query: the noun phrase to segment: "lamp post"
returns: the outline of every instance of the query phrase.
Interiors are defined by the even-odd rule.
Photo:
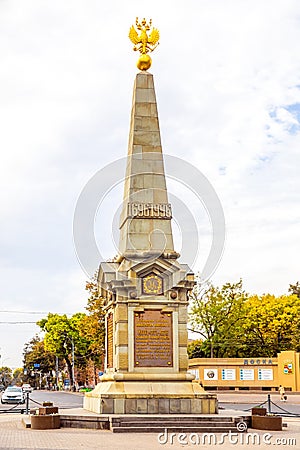
[[[64,337],[68,339],[71,343],[71,370],[72,386],[72,390],[74,391],[76,390],[75,383],[75,348],[74,341],[73,337],[70,337],[66,334],[64,334]]]
[[[59,370],[58,360],[58,356],[56,356],[55,366],[55,370],[56,386],[56,390],[59,390],[59,372],[58,368]]]
[[[74,341],[72,337],[71,339],[72,351],[72,376],[73,384],[72,388],[74,392],[76,390],[75,381],[75,361],[74,363],[75,357],[75,352]]]

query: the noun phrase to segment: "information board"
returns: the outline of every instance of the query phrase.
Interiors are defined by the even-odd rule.
[[[261,380],[273,380],[273,369],[269,369],[259,368],[258,371],[258,379]]]
[[[227,368],[229,369],[222,369],[222,380],[236,380],[236,370],[232,368]]]
[[[240,369],[240,380],[254,381],[254,369]]]

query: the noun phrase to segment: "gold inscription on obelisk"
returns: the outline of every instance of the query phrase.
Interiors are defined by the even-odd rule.
[[[113,327],[113,314],[110,312],[107,317],[107,347],[106,345],[107,351],[107,366],[108,368],[112,368],[113,366],[113,334],[114,336]]]

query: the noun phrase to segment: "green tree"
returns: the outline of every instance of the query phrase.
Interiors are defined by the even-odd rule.
[[[11,384],[12,380],[13,380],[12,371],[13,370],[6,366],[4,366],[0,368],[0,384],[2,384],[6,387]]]
[[[206,357],[207,354],[210,350],[209,345],[207,341],[199,340],[195,340],[189,343],[188,344],[187,351],[189,359],[197,358],[201,358]]]
[[[105,352],[105,314],[103,308],[103,299],[99,292],[97,282],[97,272],[90,281],[86,283],[86,289],[89,293],[86,309],[88,314],[83,321],[84,329],[86,334],[89,338],[90,342],[89,350],[92,358],[96,365],[100,366],[103,365],[103,361]]]
[[[47,351],[54,354],[58,357],[64,359],[66,363],[69,375],[71,386],[74,390],[75,382],[73,374],[74,365],[83,368],[87,365],[87,361],[89,342],[88,338],[82,333],[82,322],[86,315],[83,313],[76,313],[69,319],[66,314],[62,315],[49,313],[47,317],[37,322],[37,323],[45,333],[44,340],[44,346]]]
[[[236,331],[240,322],[243,320],[244,312],[244,304],[247,296],[242,287],[242,280],[236,283],[227,283],[220,288],[214,286],[210,283],[203,285],[197,283],[192,295],[192,300],[190,314],[190,322],[192,330],[201,335],[204,340],[205,345],[202,346],[202,350],[207,353],[206,356],[214,357],[237,356],[237,348],[232,345],[236,338]]]
[[[21,386],[23,382],[23,368],[18,368],[13,371],[13,383],[19,386]]]
[[[93,367],[95,380],[97,379],[97,371],[103,368],[104,355],[105,349],[105,315],[103,309],[103,299],[98,292],[97,281],[97,272],[92,279],[86,283],[86,289],[89,294],[86,309],[88,313],[77,313],[68,319],[67,315],[62,315],[49,313],[47,317],[37,322],[44,334],[44,338],[42,339],[36,336],[29,342],[25,344],[23,352],[24,356],[24,365],[27,375],[24,375],[24,379],[30,382],[30,374],[35,374],[34,368],[34,364],[39,364],[40,370],[37,372],[46,373],[51,373],[55,368],[56,359],[59,358],[60,364],[63,360],[67,367],[72,388],[75,383],[73,375],[74,364],[77,368],[84,370]]]
[[[24,369],[23,380],[37,387],[39,383],[39,375],[41,372],[41,376],[48,376],[55,368],[55,354],[45,349],[44,341],[37,335],[24,345],[23,354],[23,365]],[[39,365],[38,369],[34,368],[37,363]]]

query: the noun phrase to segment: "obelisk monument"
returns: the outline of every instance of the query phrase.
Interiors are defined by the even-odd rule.
[[[188,266],[178,262],[179,255],[174,249],[172,230],[172,208],[168,201],[155,91],[152,73],[147,72],[151,64],[149,53],[157,46],[160,32],[144,19],[130,29],[129,37],[141,54],[137,65],[140,71],[136,76],[134,85],[123,203],[120,218],[120,232],[119,253],[113,262],[100,263],[98,283],[106,315],[106,346],[105,373],[94,390],[85,395],[84,408],[102,414],[168,414],[215,413],[217,409],[216,395],[205,393],[200,385],[193,381],[194,376],[188,372],[187,343],[188,339],[187,324],[188,292],[194,287],[194,277]]]

